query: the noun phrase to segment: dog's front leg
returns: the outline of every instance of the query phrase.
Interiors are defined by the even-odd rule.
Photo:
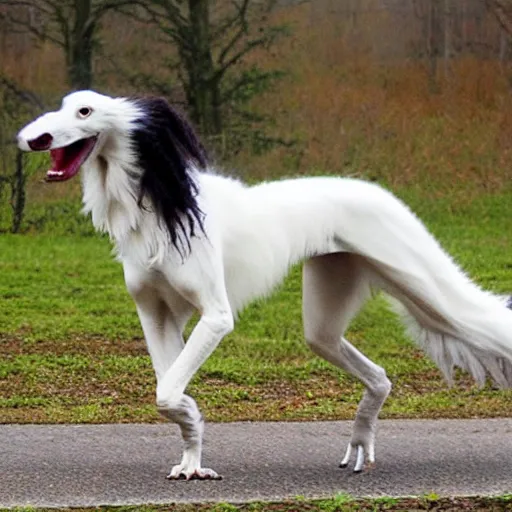
[[[215,471],[201,467],[202,438],[204,425],[201,415],[194,400],[183,393],[194,375],[214,350],[225,335],[232,331],[234,322],[224,283],[221,261],[210,253],[208,258],[191,258],[188,262],[177,268],[171,268],[167,278],[173,289],[179,293],[199,311],[201,316],[182,351],[157,385],[157,405],[161,413],[179,425],[184,441],[184,450],[181,463],[173,467],[167,478],[171,479],[186,478],[210,479],[219,477]]]
[[[149,272],[139,267],[125,262],[124,267],[125,279],[128,291],[134,300],[154,369],[158,387],[162,382],[165,376],[184,348],[182,333],[186,323],[191,313],[191,305],[178,294],[169,289],[162,295],[155,287],[154,280]],[[185,445],[183,459],[179,469],[173,470],[170,476],[174,474],[191,477],[189,467],[200,467],[203,430],[203,422],[202,417],[194,400],[186,395],[182,395],[181,399],[170,408],[164,404],[159,409],[161,414],[179,425]],[[203,477],[219,477],[212,471],[202,470]]]

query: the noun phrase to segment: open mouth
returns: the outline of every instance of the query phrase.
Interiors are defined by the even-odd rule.
[[[46,177],[47,181],[65,181],[75,176],[78,172],[81,166],[89,156],[94,148],[98,138],[97,136],[81,139],[67,146],[50,150],[50,155],[52,163],[52,168],[47,171]]]

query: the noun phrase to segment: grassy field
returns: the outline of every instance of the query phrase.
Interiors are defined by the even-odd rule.
[[[133,304],[124,287],[121,266],[113,260],[108,240],[95,236],[44,235],[0,236],[0,296],[2,304],[0,311],[0,422],[161,422],[154,405],[154,379]],[[235,331],[225,339],[191,384],[189,391],[198,401],[207,419],[213,421],[248,420],[299,420],[352,418],[362,391],[361,384],[310,353],[303,341],[300,307],[300,268],[296,267],[270,300],[253,304],[242,314]],[[510,415],[512,392],[475,388],[466,375],[460,375],[455,387],[449,390],[438,371],[404,335],[401,326],[390,312],[383,297],[376,296],[351,325],[348,338],[368,356],[386,369],[395,387],[382,412],[382,417],[485,417]],[[446,248],[478,283],[497,292],[512,291],[512,254],[509,235],[512,230],[512,190],[470,199],[449,197],[424,199],[421,190],[407,189],[400,194],[427,223]],[[56,224],[74,221],[68,211],[53,219]]]
[[[374,499],[355,499],[345,495],[341,494],[330,499],[316,500],[297,499],[282,502],[268,503],[257,502],[246,504],[236,505],[225,503],[200,505],[196,504],[186,505],[108,507],[63,509],[36,509],[41,512],[163,512],[171,510],[175,512],[317,512],[340,512],[421,511],[451,512],[458,510],[485,512],[504,512],[510,510],[512,503],[512,496],[492,497],[475,497],[441,498],[435,495],[430,495],[417,498],[398,498],[386,497]],[[18,508],[15,512],[30,512],[35,509],[27,508]]]

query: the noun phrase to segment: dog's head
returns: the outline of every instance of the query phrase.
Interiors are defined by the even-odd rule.
[[[119,122],[125,121],[119,113],[123,99],[113,98],[90,91],[79,91],[70,94],[63,99],[61,108],[57,111],[47,113],[36,119],[21,130],[18,135],[18,144],[21,149],[27,151],[49,151],[52,162],[52,167],[47,173],[47,180],[52,181],[62,181],[70,179],[77,174],[81,166],[90,158],[99,153],[108,136],[109,132],[119,127]]]
[[[129,186],[131,199],[136,198],[139,206],[149,207],[157,216],[160,223],[168,228],[171,240],[180,252],[196,232],[196,225],[202,230],[203,214],[197,201],[198,190],[196,173],[208,169],[208,156],[199,138],[188,121],[163,98],[152,97],[130,98],[104,96],[92,91],[78,91],[65,96],[58,111],[46,113],[23,128],[18,135],[19,148],[26,151],[49,151],[53,166],[47,173],[48,181],[65,181],[75,176],[83,165],[94,160],[99,164],[95,168],[105,172],[101,176],[110,176],[110,170],[114,168],[113,178],[105,180],[115,189],[113,194]]]

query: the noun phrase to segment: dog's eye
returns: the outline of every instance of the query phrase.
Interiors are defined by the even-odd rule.
[[[82,118],[83,119],[88,117],[92,113],[92,109],[89,107],[81,107],[78,111],[78,117]]]

